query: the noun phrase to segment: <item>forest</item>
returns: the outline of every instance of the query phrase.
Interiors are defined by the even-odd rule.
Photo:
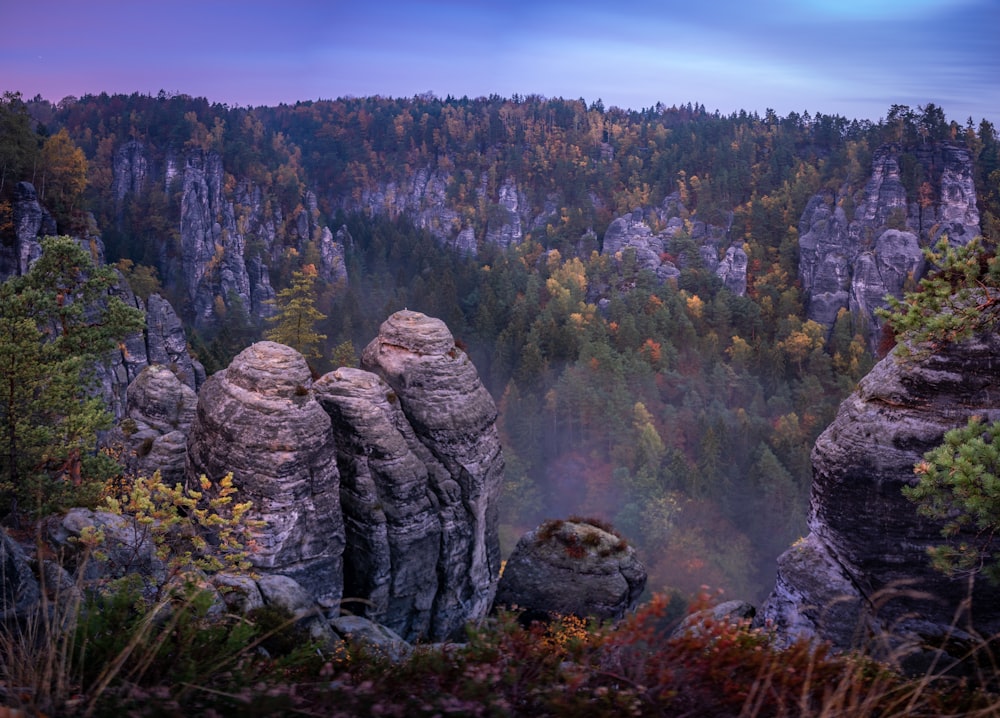
[[[304,212],[331,230],[346,228],[345,279],[319,276],[309,291],[318,315],[313,328],[326,341],[315,368],[353,362],[389,313],[407,307],[444,320],[469,354],[499,406],[507,474],[501,510],[504,550],[544,519],[579,514],[608,520],[637,546],[649,571],[649,590],[693,596],[704,584],[755,601],[772,588],[775,557],[805,531],[813,444],[844,398],[887,346],[844,311],[832,328],[808,321],[798,275],[799,221],[808,200],[822,189],[864,188],[874,150],[888,142],[901,146],[901,177],[911,201],[920,201],[937,179],[915,159],[918,149],[937,142],[961,143],[972,151],[984,239],[994,246],[1000,237],[1000,143],[992,123],[948,120],[940,106],[892,106],[878,123],[809,112],[715,114],[696,104],[628,110],[591,102],[528,96],[473,98],[345,98],[270,107],[232,107],[162,91],[158,96],[101,94],[51,103],[6,92],[0,105],[0,234],[11,235],[13,187],[21,180],[31,181],[63,233],[101,235],[108,262],[123,270],[137,294],[162,293],[189,322],[189,347],[211,373],[267,331],[267,323],[229,296],[218,296],[216,322],[195,323],[175,261],[180,255],[181,182],[169,176],[137,192],[116,185],[115,154],[128,142],[140,142],[163,167],[185,153],[214,153],[221,157],[227,193],[247,184],[257,189],[269,215],[279,217],[274,237],[248,237],[246,254],[262,257],[277,292],[319,261],[317,239],[296,231]],[[666,251],[681,275],[667,283],[640,267],[629,250],[612,257],[601,252],[604,233],[614,219],[638,209],[657,232],[656,208],[670,195],[679,199],[685,226]],[[422,227],[405,212],[376,211],[370,197],[422,170],[447,176],[446,201],[458,227],[472,227],[478,251],[458,252],[441,238],[453,230]],[[749,256],[746,295],[733,294],[702,262],[692,230],[698,222],[719,228]],[[509,177],[523,190],[535,217],[520,241],[505,247],[485,240],[503,216],[498,193]]]

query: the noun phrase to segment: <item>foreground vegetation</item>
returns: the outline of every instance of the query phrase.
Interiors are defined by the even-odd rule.
[[[417,647],[407,659],[395,662],[373,647],[311,644],[305,631],[282,612],[262,608],[243,617],[210,615],[211,599],[187,587],[159,605],[156,613],[138,610],[135,593],[121,592],[68,610],[43,612],[24,626],[0,628],[0,703],[2,715],[141,716],[233,715],[394,716],[852,716],[1000,716],[1000,696],[981,690],[996,668],[983,675],[949,676],[943,664],[921,676],[903,676],[888,665],[857,655],[835,655],[803,641],[778,651],[767,630],[750,629],[746,624],[704,621],[697,630],[671,636],[676,609],[659,595],[618,626],[598,627],[571,616],[525,627],[507,612],[470,627],[465,643]]]

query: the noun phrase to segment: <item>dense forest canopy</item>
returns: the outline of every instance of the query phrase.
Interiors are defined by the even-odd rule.
[[[101,231],[108,255],[143,292],[160,291],[185,313],[185,288],[169,269],[169,259],[180,252],[181,185],[176,177],[153,183],[143,192],[123,191],[113,172],[116,152],[137,141],[159,162],[188,151],[221,156],[226,192],[249,182],[280,222],[273,245],[249,236],[246,252],[260,254],[279,293],[318,261],[316,239],[295,232],[313,194],[318,225],[347,229],[346,280],[320,277],[310,286],[327,355],[350,362],[349,347],[369,340],[388,313],[406,307],[443,319],[468,350],[500,406],[508,471],[502,519],[511,539],[545,517],[578,513],[608,518],[638,545],[651,572],[650,587],[691,593],[704,583],[756,597],[769,585],[776,554],[804,531],[812,441],[831,419],[838,403],[872,364],[869,339],[846,311],[830,330],[806,319],[798,279],[798,224],[808,200],[822,189],[863,188],[875,149],[888,142],[901,146],[900,175],[911,201],[919,201],[938,179],[915,159],[918,149],[937,142],[963,143],[972,153],[984,239],[994,245],[1000,237],[1000,143],[989,121],[949,121],[939,106],[892,106],[878,123],[816,113],[709,113],[700,104],[625,110],[600,103],[529,96],[471,98],[350,98],[257,108],[231,107],[184,95],[106,95],[67,98],[57,105],[8,93],[0,104],[0,232],[11,234],[12,187],[20,180],[33,181],[64,232]],[[660,205],[671,194],[679,201],[687,229],[700,222],[721,228],[748,256],[747,293],[733,294],[698,260],[699,248],[688,230],[675,235],[667,252],[681,270],[677,281],[663,282],[638,265],[628,251],[615,258],[601,253],[603,233],[617,216]],[[422,171],[447,176],[446,201],[458,226],[471,227],[479,245],[475,255],[454,251],[404,212],[375,212],[367,198]],[[227,296],[218,296],[218,324],[191,329],[191,347],[212,371],[266,330],[263,321]],[[482,241],[500,213],[499,191],[511,177],[538,217],[509,248]],[[656,232],[656,214],[643,214]]]

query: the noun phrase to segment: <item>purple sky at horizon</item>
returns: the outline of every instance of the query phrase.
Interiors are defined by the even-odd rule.
[[[923,105],[933,101],[958,123],[986,118],[1000,127],[1000,3],[995,0],[727,0],[679,3],[672,0],[509,0],[505,4],[471,0],[386,0],[368,3],[310,0],[220,2],[179,0],[169,3],[114,0],[54,0],[26,4],[0,0],[0,24],[6,31],[0,51],[0,89],[53,100],[93,93],[183,93],[230,105],[251,106],[364,95],[411,96],[430,91],[441,97],[527,94],[582,99],[635,109],[692,102],[726,114],[735,111],[817,112],[878,121],[892,104]]]

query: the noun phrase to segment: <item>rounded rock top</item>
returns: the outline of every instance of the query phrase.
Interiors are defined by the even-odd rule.
[[[311,385],[311,372],[305,359],[298,351],[285,345],[267,341],[260,341],[246,348],[235,357],[226,372],[226,376],[229,382],[246,390],[264,395],[289,398],[301,393],[303,388]]]
[[[454,338],[447,326],[442,320],[412,310],[402,310],[393,314],[381,325],[378,338],[379,343],[397,346],[418,354],[443,355],[454,349],[455,343]]]

